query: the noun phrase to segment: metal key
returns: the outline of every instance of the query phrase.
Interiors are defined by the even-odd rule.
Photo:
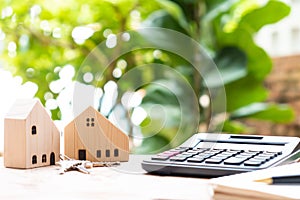
[[[76,170],[83,173],[88,174],[91,172],[88,169],[95,167],[111,167],[115,166],[120,165],[120,162],[116,161],[117,162],[94,162],[78,160],[72,159],[67,156],[63,155],[60,155],[60,162],[58,163],[61,167],[59,174],[64,174],[64,173],[69,171]]]
[[[114,162],[92,162],[92,166],[95,167],[111,167],[115,166],[120,165],[120,162],[116,161]]]
[[[89,169],[88,171],[84,165],[84,163],[77,163],[73,165],[70,169],[71,170],[76,170],[85,174],[89,174],[90,173]]]
[[[91,173],[86,169],[85,164],[88,161],[75,160],[70,158],[65,155],[60,154],[60,161],[61,162],[57,163],[61,165],[61,168],[59,174],[64,174],[64,173],[69,171],[76,170],[83,173],[87,174]]]

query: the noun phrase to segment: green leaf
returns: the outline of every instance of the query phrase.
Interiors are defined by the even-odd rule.
[[[258,102],[266,100],[268,94],[266,89],[263,86],[262,82],[260,82],[248,76],[244,78],[226,85],[225,86],[227,101],[227,111],[230,112],[255,102]]]
[[[254,103],[239,109],[231,113],[231,119],[244,118],[253,118],[257,119],[270,121],[278,123],[284,123],[291,122],[294,118],[294,113],[291,107],[290,107],[286,105],[275,104],[263,103]]]
[[[172,148],[169,146],[169,142],[167,139],[160,135],[156,135],[151,137],[145,138],[143,140],[142,145],[134,149],[133,150],[134,153],[139,154],[154,154],[165,151],[166,150]]]
[[[229,11],[236,3],[240,1],[241,0],[225,0],[227,1],[219,0],[205,0],[206,5],[207,7],[207,11],[204,16],[203,20],[205,21],[209,21],[214,19],[223,13],[225,13]]]
[[[263,80],[267,74],[269,74],[272,68],[272,63],[270,58],[264,50],[260,47],[256,45],[251,34],[244,29],[240,28],[238,28],[233,32],[229,33],[221,32],[218,33],[218,40],[220,43],[219,45],[222,47],[231,46],[235,46],[245,52],[247,59],[248,74],[254,77],[258,80]]]
[[[251,128],[242,123],[237,121],[227,120],[221,125],[223,125],[222,130],[223,132],[227,132],[233,134],[250,133],[253,131]]]
[[[183,33],[187,34],[187,32],[171,14],[164,10],[154,11],[142,24],[142,27],[158,27],[165,28],[177,31]]]
[[[223,85],[237,80],[246,76],[247,74],[247,59],[245,53],[239,49],[235,47],[225,47],[219,52],[214,60],[217,67],[222,77],[223,83],[217,82],[215,81],[218,80],[218,74],[212,72],[208,72],[205,76],[205,80],[207,84],[213,87],[218,87]]]
[[[157,3],[166,11],[175,19],[177,20],[177,21],[184,30],[188,33],[190,32],[189,27],[189,25],[183,12],[180,6],[177,4],[171,1],[167,0],[156,0]]]
[[[264,6],[254,10],[244,16],[243,17],[240,22],[239,26],[246,28],[253,33],[257,32],[260,29],[264,26],[268,24],[271,24],[277,22],[288,15],[289,15],[290,11],[290,7],[284,3],[279,1],[269,0],[265,6]]]
[[[169,105],[178,105],[178,101],[175,95],[171,93],[171,91],[167,88],[162,85],[158,84],[153,84],[146,87],[146,95],[143,99],[143,104],[152,103],[162,104]]]

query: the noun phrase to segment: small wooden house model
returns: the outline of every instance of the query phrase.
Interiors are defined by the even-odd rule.
[[[51,119],[51,118],[38,99],[24,99],[22,100],[17,100],[5,117],[4,122],[4,163],[5,167],[18,168],[31,168],[50,165],[54,165],[59,160],[60,146],[60,135],[59,131]]]
[[[105,117],[92,107],[90,106],[66,126],[64,132],[64,149],[65,153],[68,157],[80,160],[87,160],[95,162],[98,161],[128,161],[129,157],[129,141],[128,136],[119,129],[113,124]]]

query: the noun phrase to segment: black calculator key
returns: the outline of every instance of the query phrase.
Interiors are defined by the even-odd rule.
[[[226,159],[224,162],[224,164],[229,165],[239,165],[243,163],[246,159],[244,158],[238,158],[233,157]]]

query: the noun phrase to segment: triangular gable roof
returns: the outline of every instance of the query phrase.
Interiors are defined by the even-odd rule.
[[[77,119],[83,115],[85,115],[85,113],[90,112],[91,112],[95,113],[95,117],[98,119],[101,119],[101,121],[109,124],[112,126],[113,126],[119,130],[122,134],[126,135],[123,131],[110,121],[104,116],[94,108],[91,106],[90,106],[87,108],[82,112],[74,119],[65,127],[67,127],[71,124],[75,122]]]
[[[6,115],[5,118],[12,119],[26,119],[29,115],[33,109],[36,104],[41,104],[38,99],[17,99],[12,106]]]

